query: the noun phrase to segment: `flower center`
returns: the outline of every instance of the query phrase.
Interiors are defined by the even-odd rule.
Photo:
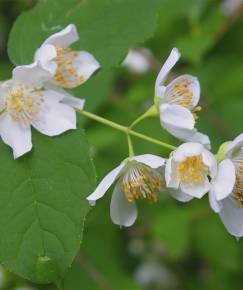
[[[55,80],[58,84],[59,85],[65,88],[73,88],[78,86],[82,83],[84,82],[85,78],[83,75],[80,75],[79,71],[76,64],[75,65],[75,60],[78,56],[78,52],[77,51],[73,51],[69,48],[64,49],[64,48],[59,47],[55,47],[56,49],[57,55],[55,59],[57,66],[57,70],[55,76]]]
[[[187,159],[179,164],[178,170],[179,172],[179,177],[180,181],[185,182],[194,183],[199,183],[203,182],[204,179],[208,172],[208,168],[203,162],[202,155],[198,156],[187,157]]]
[[[169,103],[172,104],[177,104],[182,106],[192,111],[193,111],[193,115],[195,119],[199,119],[195,112],[201,111],[201,106],[196,106],[198,107],[194,108],[193,103],[193,93],[191,90],[190,86],[192,83],[191,79],[183,78],[179,80],[176,83],[170,87],[167,93],[169,99]]]
[[[42,92],[40,88],[29,85],[24,84],[20,84],[11,89],[8,94],[5,98],[5,102],[4,106],[6,111],[10,114],[13,119],[19,123],[29,124],[33,122],[38,120],[38,116],[41,109],[41,105],[44,101]]]
[[[142,163],[137,162],[133,161],[129,162],[129,166],[123,178],[122,183],[122,187],[128,201],[128,202],[132,202],[136,199],[142,199],[147,198],[153,202],[157,202],[159,194],[163,187],[162,179],[159,173],[154,169]]]
[[[234,159],[233,159],[236,169],[236,181],[234,189],[233,196],[237,202],[238,207],[243,207],[243,159],[242,157],[243,149],[241,149],[238,158]]]

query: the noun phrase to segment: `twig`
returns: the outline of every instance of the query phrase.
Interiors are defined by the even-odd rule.
[[[79,254],[76,258],[76,261],[90,276],[99,286],[105,290],[114,290],[114,289],[103,275],[95,268],[94,267],[83,255]]]

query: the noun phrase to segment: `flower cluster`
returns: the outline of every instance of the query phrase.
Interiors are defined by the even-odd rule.
[[[75,108],[82,109],[85,101],[74,97],[63,89],[75,88],[85,82],[100,66],[97,60],[89,53],[85,51],[73,51],[69,46],[79,39],[75,25],[70,24],[63,30],[47,38],[35,54],[34,60],[33,64],[17,66],[13,71],[11,79],[0,84],[0,104],[1,108],[0,123],[0,135],[4,142],[10,146],[13,150],[14,158],[17,158],[30,151],[32,147],[31,136],[31,126],[43,134],[50,136],[58,135],[68,130],[76,128],[76,119]]]
[[[156,203],[161,192],[167,190],[177,201],[188,202],[194,198],[200,199],[208,193],[210,204],[214,212],[218,213],[228,232],[237,237],[243,236],[243,226],[241,222],[241,215],[243,219],[243,133],[225,146],[220,159],[210,152],[210,140],[207,136],[197,131],[195,125],[198,118],[196,113],[202,109],[198,105],[200,97],[200,86],[197,77],[186,74],[178,77],[165,86],[165,81],[168,74],[180,57],[179,51],[174,47],[159,73],[155,83],[155,105],[160,116],[161,125],[171,134],[181,140],[186,142],[174,150],[168,159],[148,154],[130,157],[126,159],[117,167],[110,172],[100,183],[96,189],[87,199],[92,205],[105,194],[112,184],[116,182],[111,200],[110,211],[112,221],[121,226],[131,226],[137,218],[137,209],[134,201],[141,199],[145,199]]]
[[[155,82],[155,91],[154,104],[150,110],[139,118],[128,128],[107,120],[88,112],[83,113],[124,132],[128,136],[130,153],[129,157],[104,177],[93,193],[86,198],[91,205],[95,205],[96,200],[101,199],[114,182],[115,184],[110,207],[111,221],[121,226],[132,226],[137,218],[136,200],[147,200],[151,202],[158,202],[161,192],[166,190],[178,201],[187,202],[195,198],[201,198],[208,193],[210,207],[218,214],[229,233],[237,237],[243,236],[243,225],[240,220],[243,216],[243,134],[239,135],[234,141],[223,144],[216,156],[210,152],[211,147],[209,137],[196,130],[197,114],[202,108],[198,105],[200,98],[200,85],[198,79],[194,76],[187,74],[180,76],[166,84],[167,75],[180,58],[179,50],[174,47],[161,69]],[[100,66],[99,62],[89,52],[72,50],[70,46],[79,39],[75,25],[71,24],[59,32],[48,37],[36,52],[33,64],[17,66],[13,71],[11,79],[0,84],[0,135],[4,142],[13,149],[14,158],[18,158],[32,149],[31,134],[31,126],[43,134],[50,136],[58,135],[68,130],[76,128],[76,110],[82,111],[84,106],[84,100],[72,96],[67,90],[82,85]],[[167,144],[167,148],[175,148],[168,159],[149,154],[134,156],[130,135],[144,136],[146,140],[153,140],[148,136],[132,131],[132,125],[152,114],[158,115],[162,127],[175,137],[185,142],[177,148]],[[135,53],[135,64],[141,61],[139,56]],[[134,56],[133,52],[127,61],[131,63]],[[163,142],[154,139],[156,143],[165,146]]]

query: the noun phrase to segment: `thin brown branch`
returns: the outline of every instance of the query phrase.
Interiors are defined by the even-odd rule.
[[[114,289],[107,280],[102,273],[101,273],[89,262],[87,258],[80,254],[76,257],[76,261],[83,269],[83,270],[87,272],[94,282],[95,281],[102,289],[107,290],[114,290]]]
[[[220,133],[225,139],[229,140],[233,139],[233,132],[228,128],[223,120],[212,110],[207,106],[203,111],[202,109],[202,113],[209,121]]]

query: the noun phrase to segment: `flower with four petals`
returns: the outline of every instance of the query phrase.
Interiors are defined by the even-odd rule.
[[[152,202],[156,202],[159,198],[159,194],[164,188],[164,182],[163,171],[157,170],[162,168],[165,163],[165,159],[164,158],[149,154],[145,154],[126,159],[117,167],[107,174],[97,187],[93,193],[87,197],[87,199],[91,205],[95,205],[96,201],[97,200],[103,197],[112,184],[116,182],[116,184],[112,195],[110,207],[110,213],[113,223],[127,227],[133,225],[137,217],[137,210],[135,200],[142,199],[147,199]]]

